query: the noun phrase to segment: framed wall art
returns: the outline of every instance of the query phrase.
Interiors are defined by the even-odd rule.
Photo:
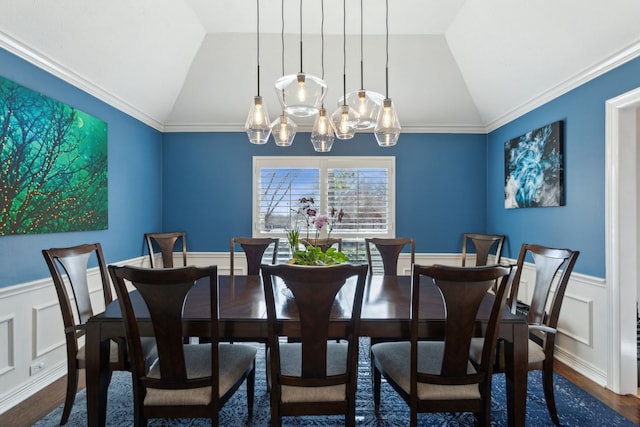
[[[505,142],[504,147],[505,179],[505,208],[522,208],[560,206],[564,205],[563,131],[563,121],[557,121]]]
[[[108,229],[107,140],[107,123],[79,110],[24,87],[0,76],[0,235],[29,234]]]

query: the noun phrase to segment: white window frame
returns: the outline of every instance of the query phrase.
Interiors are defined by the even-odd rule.
[[[371,237],[394,238],[396,229],[395,220],[395,186],[395,156],[344,156],[326,157],[304,156],[253,156],[252,219],[252,237],[286,237],[285,232],[260,232],[260,199],[259,184],[261,168],[320,168],[320,190],[321,200],[318,206],[327,206],[328,169],[333,168],[384,168],[388,170],[388,228],[386,232],[380,232],[370,236],[365,236],[358,234],[334,231],[331,236],[346,238],[358,238]]]

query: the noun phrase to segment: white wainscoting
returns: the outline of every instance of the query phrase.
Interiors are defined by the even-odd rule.
[[[55,291],[51,278],[0,288],[0,413],[4,412],[66,374],[66,353],[61,316]],[[574,273],[567,290],[560,319],[560,332],[556,354],[558,359],[599,384],[606,385],[607,349],[607,338],[606,287],[603,279]],[[192,265],[218,265],[218,274],[229,275],[229,253],[192,253],[188,253],[188,263]],[[426,265],[435,264],[460,265],[460,254],[416,254],[416,263]],[[531,266],[525,266],[519,298],[526,301],[532,290],[534,271]],[[90,286],[96,301],[100,300],[100,285],[97,268],[90,271]],[[399,262],[399,273],[409,275],[411,271],[409,255],[402,253]],[[243,274],[246,269],[246,260],[240,252],[235,260],[236,274]],[[116,263],[148,267],[148,260],[145,256]],[[31,367],[36,364],[44,365],[37,373],[31,375]],[[516,261],[505,259],[505,263]],[[180,259],[176,257],[175,262],[180,263]]]

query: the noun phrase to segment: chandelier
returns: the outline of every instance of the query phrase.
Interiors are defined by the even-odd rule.
[[[357,131],[372,129],[379,146],[388,147],[396,145],[401,129],[395,107],[389,95],[389,12],[387,0],[385,13],[386,25],[385,96],[373,91],[364,89],[363,29],[364,25],[363,0],[360,1],[360,89],[347,93],[346,82],[346,0],[343,0],[343,79],[342,95],[337,103],[339,107],[329,116],[324,106],[324,99],[328,88],[324,78],[324,0],[321,1],[322,77],[318,77],[304,72],[303,57],[303,0],[299,0],[299,31],[300,69],[294,74],[285,75],[284,57],[284,0],[281,1],[282,15],[282,76],[275,81],[275,91],[281,106],[281,114],[271,123],[260,92],[260,47],[259,0],[257,0],[257,92],[245,124],[245,129],[251,143],[264,145],[272,134],[276,145],[284,147],[292,145],[297,129],[294,117],[315,117],[310,139],[316,152],[330,152],[335,138],[343,140],[352,139]]]

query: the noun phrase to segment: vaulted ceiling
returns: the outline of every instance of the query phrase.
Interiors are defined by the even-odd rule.
[[[588,1],[574,0],[389,0],[389,96],[394,100],[404,132],[486,132],[640,54],[640,2],[633,0]],[[256,0],[0,0],[0,46],[61,78],[155,128],[164,131],[241,131],[257,89]],[[303,0],[303,71],[320,77],[323,73],[329,87],[324,106],[331,114],[343,92],[343,65],[346,70],[347,93],[361,87],[360,66],[362,56],[364,88],[385,94],[386,53],[385,0],[363,0],[363,42],[360,37],[360,0],[346,0],[346,66],[343,62],[343,0],[324,0],[324,58],[322,54],[321,19],[322,0]],[[273,120],[281,111],[272,85],[283,73],[292,75],[300,71],[300,4],[298,0],[260,0],[260,90]],[[284,2],[284,43],[283,55],[281,6]],[[312,124],[309,118],[296,120],[303,128]]]

